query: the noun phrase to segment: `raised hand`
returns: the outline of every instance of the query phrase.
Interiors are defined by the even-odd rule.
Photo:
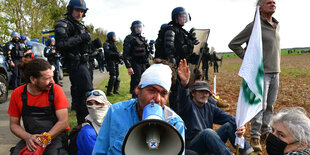
[[[182,59],[179,64],[179,66],[177,70],[179,76],[181,81],[182,87],[186,87],[186,86],[189,82],[190,77],[190,73],[189,66],[188,67],[186,59]]]

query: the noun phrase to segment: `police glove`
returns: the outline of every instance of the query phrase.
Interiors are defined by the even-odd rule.
[[[80,34],[80,36],[83,41],[89,42],[91,40],[91,36],[90,33],[84,33]]]

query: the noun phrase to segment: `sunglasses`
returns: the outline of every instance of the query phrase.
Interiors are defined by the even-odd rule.
[[[99,96],[103,96],[103,94],[96,90],[89,92],[88,96],[86,97],[92,96],[90,95]]]

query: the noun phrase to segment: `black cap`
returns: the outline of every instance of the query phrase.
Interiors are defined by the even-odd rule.
[[[203,81],[197,81],[199,82],[195,82],[192,86],[191,90],[196,90],[194,91],[201,90],[206,90],[210,92],[211,94],[210,86],[207,82]]]

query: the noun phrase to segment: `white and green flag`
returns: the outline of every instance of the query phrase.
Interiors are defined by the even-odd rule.
[[[253,29],[247,47],[240,70],[238,75],[243,78],[238,100],[236,116],[236,123],[238,128],[244,125],[253,118],[256,114],[262,110],[263,91],[264,81],[263,57],[262,49],[263,51],[262,42],[261,23],[260,18],[259,7],[257,7]]]

